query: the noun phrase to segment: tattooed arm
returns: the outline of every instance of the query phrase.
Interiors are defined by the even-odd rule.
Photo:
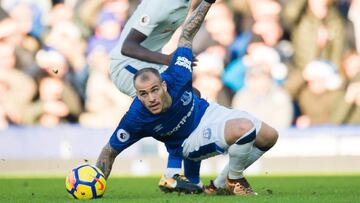
[[[97,161],[96,165],[104,174],[106,180],[111,172],[112,166],[116,157],[119,153],[119,152],[112,148],[109,143],[105,145],[100,154]]]
[[[200,4],[192,14],[190,18],[185,22],[183,30],[180,37],[178,47],[186,47],[191,49],[192,47],[192,42],[195,35],[198,31],[206,15],[212,4],[205,0],[202,0]]]

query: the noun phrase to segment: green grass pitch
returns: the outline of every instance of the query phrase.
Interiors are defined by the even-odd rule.
[[[168,194],[162,193],[157,187],[159,177],[129,178],[111,177],[107,183],[107,188],[104,197],[100,199],[92,200],[90,202],[162,202],[166,203],[175,202],[199,202],[208,203],[212,202],[216,203],[229,202],[267,202],[271,203],[278,202],[284,203],[305,202],[323,203],[336,202],[360,202],[360,175],[348,176],[338,176],[255,176],[247,178],[254,188],[260,195],[251,197],[225,196],[205,196],[204,194],[196,195],[187,195],[174,193]],[[10,178],[2,177],[0,180],[0,202],[67,202],[71,201],[68,197],[65,188],[65,178]],[[208,182],[209,178],[205,178],[202,180]],[[76,203],[80,200],[72,200]]]

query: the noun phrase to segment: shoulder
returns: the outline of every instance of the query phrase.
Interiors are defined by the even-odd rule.
[[[141,134],[142,129],[145,124],[136,111],[129,109],[129,111],[125,114],[121,120],[118,128],[121,129],[122,129],[128,133],[133,134]]]
[[[128,112],[125,114],[124,118],[131,121],[136,120],[145,116],[142,114],[146,113],[144,111],[145,108],[141,102],[136,96],[134,99],[134,100],[129,108]]]
[[[134,100],[125,116],[128,123],[129,123],[132,125],[136,124],[136,126],[144,126],[148,124],[153,119],[154,115],[150,113],[142,103],[136,96],[134,99]]]

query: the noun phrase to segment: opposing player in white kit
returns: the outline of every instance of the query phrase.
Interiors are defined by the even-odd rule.
[[[137,70],[147,67],[153,67],[162,72],[166,69],[169,64],[171,59],[171,55],[166,55],[161,53],[161,50],[165,44],[169,41],[175,31],[184,21],[188,12],[191,2],[188,0],[143,0],[138,6],[126,24],[121,34],[119,41],[110,54],[111,62],[110,69],[111,79],[120,91],[132,97],[136,97],[136,92],[133,85],[133,77]]]
[[[277,131],[248,113],[238,110],[226,108],[215,103],[210,103],[194,94],[192,86],[192,40],[210,7],[214,0],[203,0],[185,25],[179,40],[179,44],[168,69],[160,75],[156,69],[150,67],[137,71],[133,79],[137,96],[126,114],[121,120],[117,128],[110,138],[109,143],[103,148],[96,165],[104,172],[105,178],[109,176],[113,163],[117,155],[125,149],[144,137],[152,137],[166,144],[169,154],[176,156],[182,156],[186,159],[197,162],[210,157],[228,152],[229,156],[228,172],[225,176],[225,188],[230,194],[239,195],[252,195],[256,194],[243,176],[243,171],[256,160],[252,158],[255,148],[269,149],[276,143],[278,136]],[[205,190],[216,189],[211,186],[205,186]],[[136,121],[138,125],[132,125]]]
[[[188,13],[191,4],[191,0],[143,0],[139,5],[126,24],[123,30],[120,38],[115,48],[111,51],[110,56],[111,60],[110,71],[111,78],[113,82],[120,91],[132,97],[136,97],[136,92],[133,85],[133,77],[136,72],[146,67],[153,67],[162,72],[168,68],[172,55],[167,55],[160,53],[163,46],[169,41],[173,34],[184,21]],[[176,175],[181,173],[182,158],[169,155],[166,172],[159,182],[159,188],[164,189],[168,182],[182,182],[182,184],[178,183],[176,190],[181,190],[183,186],[188,189],[191,188],[198,190],[200,186],[188,184],[191,183],[180,176]],[[198,173],[192,174],[185,169],[185,175],[191,176],[190,180],[195,183],[199,183],[199,178]],[[184,162],[185,166],[192,168],[201,166],[191,166],[192,162]],[[172,190],[168,188],[166,191]]]

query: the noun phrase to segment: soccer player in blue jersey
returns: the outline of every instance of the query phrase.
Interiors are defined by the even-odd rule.
[[[122,151],[144,137],[152,137],[164,143],[170,155],[177,157],[181,156],[199,166],[201,160],[220,154],[229,153],[228,171],[225,178],[225,188],[229,193],[237,195],[252,195],[256,194],[243,176],[243,171],[266,151],[276,143],[278,135],[276,130],[246,112],[226,108],[215,103],[210,103],[194,94],[192,86],[192,41],[213,1],[209,0],[203,0],[185,24],[179,40],[178,47],[167,70],[160,75],[156,69],[149,67],[137,71],[134,76],[134,84],[137,96],[126,114],[121,120],[115,131],[112,135],[109,142],[103,149],[96,164],[104,173],[106,178],[109,176],[115,157]],[[217,188],[213,183],[203,189],[216,192]],[[262,153],[253,150],[258,148]],[[196,173],[200,168],[194,168]]]
[[[138,6],[127,22],[123,30],[120,38],[115,48],[111,51],[110,56],[111,60],[110,71],[111,78],[113,82],[120,91],[132,97],[136,97],[136,91],[133,85],[133,73],[146,67],[151,67],[155,68],[161,72],[167,69],[171,59],[171,54],[167,55],[160,52],[163,47],[169,40],[179,26],[184,22],[190,7],[192,0],[143,0]],[[181,173],[182,158],[170,155],[165,173],[158,184],[160,188],[168,182],[174,182],[173,177],[180,178],[177,174]],[[186,173],[189,175],[194,176],[192,173]],[[188,184],[185,186],[195,187]],[[182,189],[178,187],[174,189]]]

